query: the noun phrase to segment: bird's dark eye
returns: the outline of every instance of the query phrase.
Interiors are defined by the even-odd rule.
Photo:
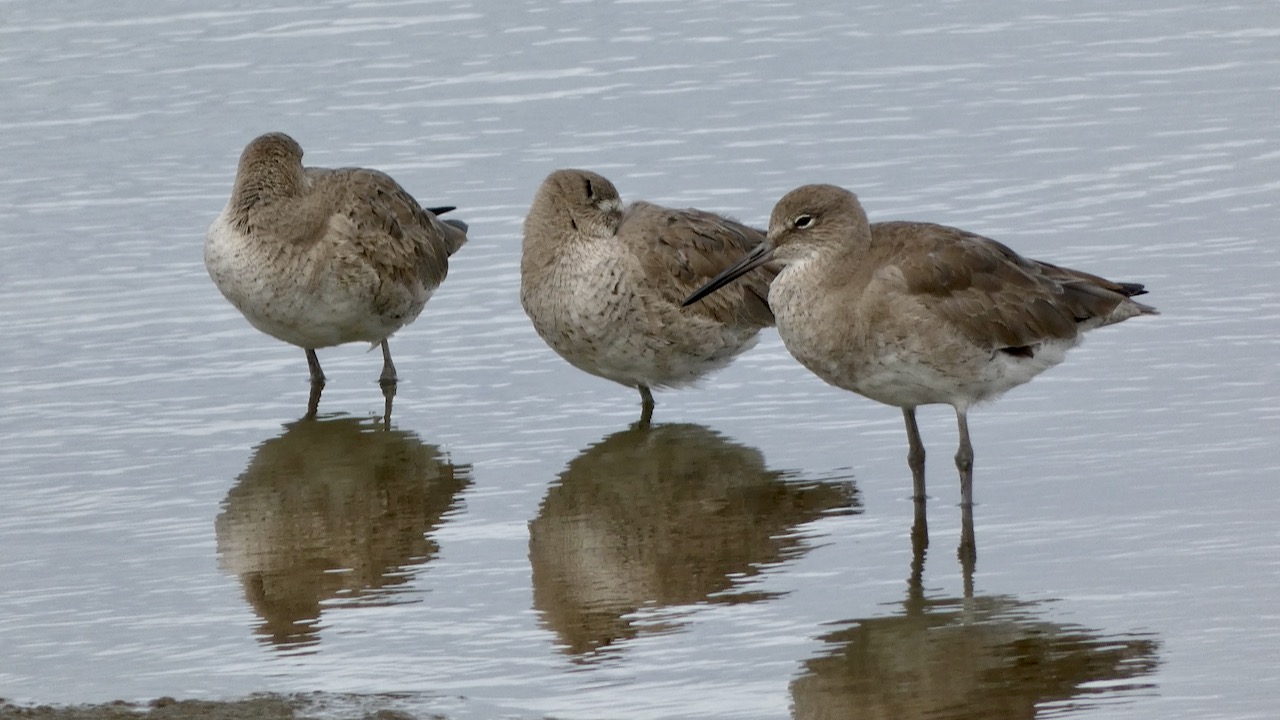
[[[794,227],[798,229],[804,229],[810,227],[814,221],[814,217],[811,215],[806,214],[796,217],[793,223]]]
[[[592,184],[590,180],[586,180],[586,191],[587,197],[591,200],[596,200],[596,194],[595,189]]]

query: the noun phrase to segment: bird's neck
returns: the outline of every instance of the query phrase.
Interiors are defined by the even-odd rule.
[[[238,175],[231,199],[232,207],[242,216],[264,205],[272,202],[301,196],[305,189],[305,178],[301,172],[272,163],[263,163],[249,168],[244,168]]]

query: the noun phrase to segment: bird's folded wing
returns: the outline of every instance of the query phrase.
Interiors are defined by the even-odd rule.
[[[647,250],[639,254],[646,275],[655,279],[653,286],[662,290],[670,302],[679,305],[687,296],[744,256],[766,238],[762,231],[712,213],[693,209],[672,209],[638,201],[628,207],[618,232],[619,241]],[[685,309],[725,323],[747,323],[761,328],[773,325],[773,315],[768,306],[769,285],[779,268],[766,265],[745,275],[730,286]]]
[[[380,271],[380,275],[406,283],[419,281],[432,290],[441,283],[447,273],[450,246],[445,233],[461,231],[451,226],[447,228],[389,176],[377,170],[349,168],[333,170],[307,169],[315,192],[331,193],[335,215],[346,216],[352,229],[351,241],[363,257]]]
[[[994,348],[1023,347],[1047,340],[1075,338],[1081,330],[1079,323],[1106,318],[1127,298],[1118,285],[1094,276],[1023,258],[1002,243],[946,226],[931,226],[927,232],[915,234],[916,246],[896,261],[907,291],[931,311],[979,345]]]

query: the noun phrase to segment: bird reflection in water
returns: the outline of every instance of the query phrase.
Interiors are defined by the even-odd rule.
[[[741,582],[767,566],[796,558],[809,548],[797,528],[826,515],[860,513],[856,488],[847,480],[799,480],[794,473],[768,469],[760,452],[733,442],[698,424],[636,424],[591,446],[570,462],[548,493],[529,528],[534,602],[544,624],[556,633],[567,652],[580,661],[592,662],[609,656],[616,643],[646,633],[670,632],[679,627],[677,611],[640,619],[636,612],[704,603],[743,603],[771,596],[741,589]]]
[[[415,571],[439,551],[429,536],[458,504],[458,496],[471,482],[471,466],[454,464],[436,447],[423,443],[415,434],[352,418],[295,421],[282,435],[262,443],[228,495],[215,525],[221,569],[241,579],[247,599],[263,622],[255,632],[281,649],[304,651],[318,642],[321,610],[358,605],[385,605],[408,600],[395,597]]]
[[[1157,668],[1159,643],[1147,634],[1106,635],[1099,631],[1049,620],[1042,602],[1023,601],[1008,595],[974,596],[972,564],[961,554],[965,590],[963,597],[928,597],[923,586],[925,543],[916,535],[907,598],[894,613],[839,623],[848,626],[820,638],[829,646],[824,654],[806,662],[803,674],[791,683],[793,719],[798,720],[911,719],[950,720],[1030,720],[1049,710],[1106,702],[1154,687],[1142,679]]]

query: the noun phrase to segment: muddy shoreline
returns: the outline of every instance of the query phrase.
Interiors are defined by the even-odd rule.
[[[133,703],[124,701],[68,706],[38,705],[22,705],[0,698],[0,720],[135,720],[142,717],[151,720],[331,720],[335,718],[359,718],[363,720],[448,720],[442,715],[413,715],[399,710],[370,707],[383,704],[369,698],[328,696],[320,694],[306,695],[260,694],[241,699],[224,701],[198,700],[179,700],[169,697],[158,698],[147,703]]]

